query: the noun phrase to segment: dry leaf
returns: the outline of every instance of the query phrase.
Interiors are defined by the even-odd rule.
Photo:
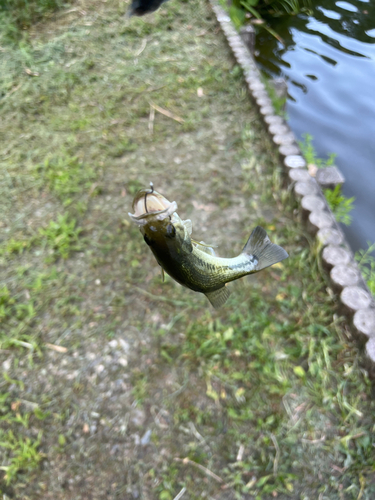
[[[34,72],[28,68],[25,68],[25,72],[30,76],[35,76],[35,77],[39,76],[39,73],[38,72]]]
[[[46,343],[45,346],[50,349],[60,353],[65,353],[69,350],[67,348],[59,345],[49,344],[51,343]]]

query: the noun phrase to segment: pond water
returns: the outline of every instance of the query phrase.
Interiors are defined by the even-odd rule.
[[[257,60],[261,69],[271,77],[281,76],[288,81],[288,99],[286,109],[289,124],[300,141],[305,132],[313,136],[313,144],[319,158],[327,158],[330,152],[337,153],[335,162],[346,178],[343,191],[346,196],[355,198],[355,208],[352,213],[353,221],[351,225],[342,227],[353,249],[368,248],[367,242],[375,243],[375,0],[353,0],[348,1],[320,0],[314,2],[313,16],[301,15],[273,20],[271,25],[283,39],[285,46],[263,30],[257,37]]]

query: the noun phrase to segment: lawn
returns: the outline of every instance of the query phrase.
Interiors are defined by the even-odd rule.
[[[374,400],[371,386],[338,301],[321,266],[318,248],[301,223],[298,207],[292,199],[275,150],[247,94],[240,69],[235,64],[205,0],[170,1],[148,18],[125,18],[128,3],[117,0],[97,1],[81,0],[33,26],[16,44],[0,38],[0,172],[0,489],[4,500],[223,499],[372,500],[375,496]],[[157,263],[128,215],[135,192],[150,183],[170,200],[177,200],[179,216],[193,220],[193,238],[217,245],[219,256],[237,256],[255,225],[264,226],[272,241],[283,246],[291,256],[280,264],[230,284],[231,295],[225,307],[215,312],[205,297],[180,286],[167,276],[164,283]]]

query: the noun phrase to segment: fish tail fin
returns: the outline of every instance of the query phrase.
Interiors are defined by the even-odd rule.
[[[256,257],[258,262],[255,268],[255,271],[259,271],[283,260],[288,257],[288,253],[281,247],[271,242],[265,230],[258,225],[252,232],[242,252],[242,253]]]

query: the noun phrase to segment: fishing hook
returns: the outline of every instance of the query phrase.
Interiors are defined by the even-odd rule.
[[[148,194],[152,194],[154,191],[153,183],[151,181],[150,183],[150,187],[151,191],[150,192],[146,191],[145,193],[145,197],[144,201],[146,213],[149,213],[147,207],[147,196]]]

